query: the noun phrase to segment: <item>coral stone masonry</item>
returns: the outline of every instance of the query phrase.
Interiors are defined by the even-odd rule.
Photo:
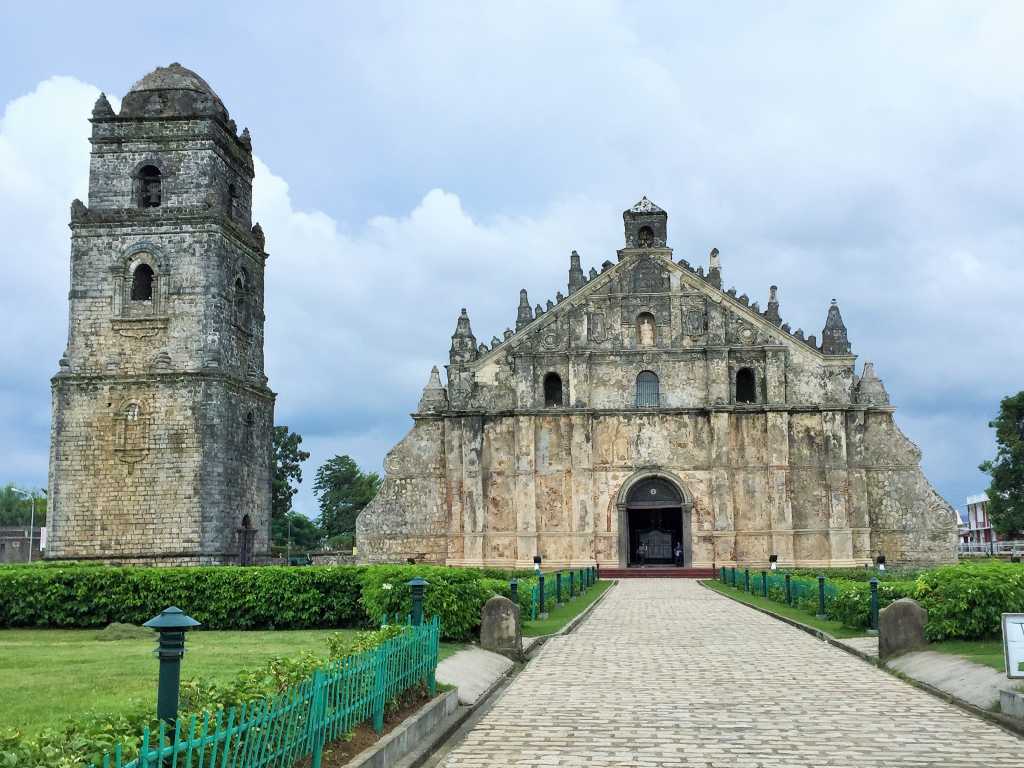
[[[860,566],[882,553],[890,563],[941,563],[955,560],[957,521],[953,508],[936,493],[920,470],[920,451],[897,427],[887,392],[869,362],[857,373],[849,335],[836,300],[828,306],[821,341],[783,322],[777,286],[770,286],[766,310],[733,288],[723,289],[723,259],[715,248],[706,268],[675,259],[667,241],[667,213],[646,198],[624,212],[625,244],[616,257],[584,273],[580,254],[570,254],[567,293],[532,309],[526,289],[519,292],[514,325],[482,343],[474,335],[466,308],[460,312],[452,338],[446,385],[435,367],[414,416],[414,427],[386,457],[383,489],[356,521],[359,556],[369,561],[422,560],[450,564],[530,567],[538,554],[548,566],[599,564],[612,567],[680,563],[688,567],[767,562],[773,553],[781,566]]]
[[[251,222],[252,150],[248,129],[239,134],[220,98],[200,76],[176,63],[155,70],[131,87],[117,114],[102,94],[93,109],[88,206],[76,199],[71,206],[71,278],[68,343],[53,379],[47,558],[165,564],[250,563],[269,553],[274,398],[264,374],[264,270],[267,257],[262,230]]]

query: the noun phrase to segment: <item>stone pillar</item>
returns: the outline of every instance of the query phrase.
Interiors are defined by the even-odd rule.
[[[481,417],[463,417],[461,420],[463,429],[462,456],[463,467],[464,541],[464,561],[468,564],[482,564],[485,521],[485,500],[482,486],[481,459],[483,444],[483,423]]]
[[[767,415],[767,447],[768,481],[772,553],[778,554],[780,563],[792,563],[794,556],[793,528],[791,500],[788,491],[789,457],[789,413],[785,411],[769,411]]]
[[[590,386],[590,353],[570,355],[569,366],[568,389],[566,404],[575,407],[589,407],[591,399]]]
[[[854,560],[867,562],[872,559],[872,550],[866,473],[863,467],[865,462],[863,443],[865,424],[865,410],[851,410],[846,413],[846,433],[848,476],[848,514],[852,537],[852,551]]]
[[[516,550],[517,568],[532,568],[532,559],[537,552],[536,496],[535,491],[535,433],[534,416],[516,416],[515,421],[515,491],[514,507],[516,512],[517,537]]]
[[[784,347],[769,347],[766,351],[765,371],[766,395],[766,403],[774,405],[786,403],[785,369],[786,363],[786,351]]]
[[[595,534],[592,445],[592,414],[575,414],[568,418],[571,422],[566,426],[571,429],[570,458],[570,495],[569,506],[573,529],[576,533],[573,551],[573,563],[584,564],[592,562],[595,557]]]
[[[729,441],[730,413],[722,411],[710,413],[710,431],[711,437],[709,465],[714,468],[709,472],[710,502],[716,531],[720,533],[716,545],[731,562],[735,556],[735,519],[729,470],[727,469],[729,460]]]
[[[850,527],[848,507],[848,492],[849,484],[847,468],[846,433],[845,411],[827,411],[822,413],[828,495],[830,557],[834,566],[853,565],[853,541]]]

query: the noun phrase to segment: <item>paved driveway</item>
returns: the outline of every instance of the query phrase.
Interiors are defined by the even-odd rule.
[[[476,766],[717,766],[724,768],[802,766],[849,768],[885,766],[972,766],[988,768],[1024,768],[1024,742],[811,636],[685,580],[622,580],[575,633],[549,641],[443,764],[449,768]]]

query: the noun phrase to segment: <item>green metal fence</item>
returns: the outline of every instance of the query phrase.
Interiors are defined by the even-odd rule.
[[[824,578],[821,588],[817,579],[793,576],[777,571],[750,570],[743,568],[731,568],[722,566],[719,571],[719,581],[725,585],[781,603],[803,608],[813,612],[817,610],[819,599],[819,588],[823,591],[825,605],[829,606],[839,593],[838,587]]]
[[[587,591],[596,581],[596,572],[594,567],[577,569],[547,572],[543,573],[544,610],[552,610],[559,601],[564,602]],[[539,578],[531,589],[530,620],[536,620],[540,613],[541,604],[540,595],[541,584]]]
[[[324,744],[342,737],[363,722],[371,721],[378,734],[383,730],[385,706],[389,701],[418,684],[425,684],[432,697],[436,691],[435,671],[437,666],[440,628],[438,616],[419,626],[408,626],[407,631],[372,650],[329,663],[310,678],[275,697],[201,717],[179,718],[172,729],[162,722],[158,732],[144,731],[138,758],[124,764],[120,748],[104,757],[101,768],[279,768],[287,768],[309,756],[311,768],[319,768]]]

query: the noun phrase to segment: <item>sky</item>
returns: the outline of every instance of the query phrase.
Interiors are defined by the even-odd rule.
[[[50,381],[66,342],[70,201],[86,197],[90,108],[101,90],[115,103],[146,72],[177,60],[211,83],[237,122],[251,130],[256,158],[254,213],[267,235],[266,366],[277,399],[276,421],[300,433],[312,454],[296,506],[311,517],[318,512],[310,489],[317,466],[335,454],[350,453],[366,470],[380,470],[385,452],[405,433],[432,365],[444,365],[459,308],[466,307],[481,342],[514,325],[520,287],[538,304],[565,288],[570,250],[579,250],[585,271],[613,256],[623,242],[621,213],[644,194],[666,209],[674,257],[706,265],[709,250],[719,248],[725,282],[765,306],[769,285],[777,284],[783,320],[820,337],[830,299],[838,299],[859,364],[871,360],[891,395],[900,428],[922,448],[925,474],[955,507],[988,484],[976,465],[995,454],[991,420],[1001,398],[1024,388],[1024,141],[1024,50],[1020,45],[1024,6],[1018,2],[773,3],[502,2],[450,3],[126,4],[26,3],[4,8],[0,39],[0,279],[4,287],[0,331],[0,480],[45,487],[50,423]]]

